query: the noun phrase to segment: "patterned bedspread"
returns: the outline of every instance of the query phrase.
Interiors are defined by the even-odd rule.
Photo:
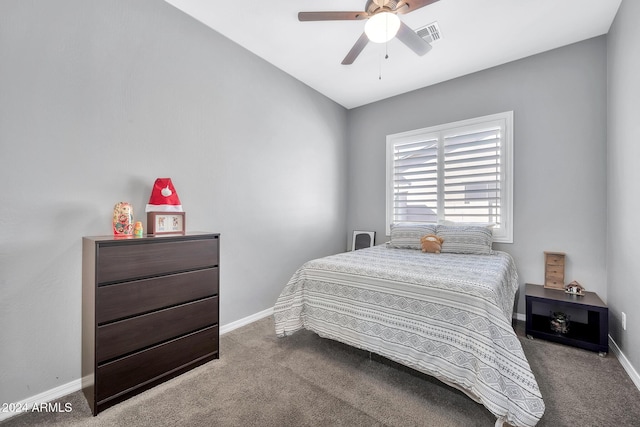
[[[516,268],[510,254],[497,251],[492,255],[426,254],[418,250],[389,248],[385,246],[377,246],[309,261],[297,270],[283,290],[274,307],[275,329],[278,336],[290,335],[303,328],[313,331],[319,335],[376,353],[434,377],[461,390],[483,405],[497,417],[515,426],[534,426],[543,415],[545,407],[537,383],[511,323],[514,298],[518,285]]]

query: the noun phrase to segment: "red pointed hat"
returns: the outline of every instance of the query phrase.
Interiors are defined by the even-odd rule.
[[[152,191],[148,204],[147,204],[145,212],[182,212],[183,210],[180,200],[170,178],[158,178],[155,182]]]

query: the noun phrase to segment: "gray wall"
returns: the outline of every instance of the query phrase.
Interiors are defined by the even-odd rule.
[[[577,280],[589,290],[594,291],[606,299],[607,295],[605,267],[605,236],[606,76],[606,37],[599,37],[476,73],[355,109],[349,111],[349,200],[347,225],[349,229],[376,230],[379,243],[389,238],[385,237],[385,135],[510,110],[514,110],[514,244],[496,244],[495,248],[507,251],[514,256],[518,268],[522,290],[525,283],[544,283],[544,251],[561,251],[567,254],[566,280]],[[518,312],[524,314],[524,291],[519,296]]]
[[[346,110],[160,0],[50,1],[4,0],[0,4],[0,183],[3,189],[0,210],[0,403],[16,402],[80,378],[81,236],[111,234],[111,214],[116,201],[133,202],[135,218],[144,219],[144,208],[156,177],[171,177],[187,213],[187,229],[221,232],[221,321],[223,325],[272,307],[282,287],[300,264],[308,259],[342,251],[346,226]]]
[[[637,53],[640,45],[640,2],[631,0],[623,1],[607,39],[608,63],[608,134],[607,167],[608,222],[607,261],[608,301],[610,313],[610,333],[635,370],[640,372],[640,294],[639,290],[640,278],[639,262],[640,258],[639,232],[637,228],[640,209],[640,145],[638,139],[640,131],[640,57]],[[627,316],[627,330],[622,330],[620,318],[623,311]]]

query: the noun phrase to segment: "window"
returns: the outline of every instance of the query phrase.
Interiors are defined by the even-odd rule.
[[[387,234],[390,234],[390,223],[409,222],[493,224],[494,242],[513,243],[512,201],[513,197],[513,111],[412,131],[387,136]]]

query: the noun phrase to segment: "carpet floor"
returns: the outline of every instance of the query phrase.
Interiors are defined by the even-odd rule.
[[[57,400],[62,408],[71,408],[68,412],[28,412],[1,422],[2,427],[29,426],[258,426],[264,427],[303,426],[493,426],[496,418],[484,408],[461,393],[430,377],[345,345],[321,338],[306,330],[285,338],[275,338],[272,318],[266,318],[223,335],[220,341],[221,357],[106,410],[93,418],[82,392],[76,392]],[[613,354],[601,358],[596,353],[539,340],[528,340],[523,335],[521,324],[516,329],[540,387],[547,410],[537,426],[640,426],[640,393]]]

